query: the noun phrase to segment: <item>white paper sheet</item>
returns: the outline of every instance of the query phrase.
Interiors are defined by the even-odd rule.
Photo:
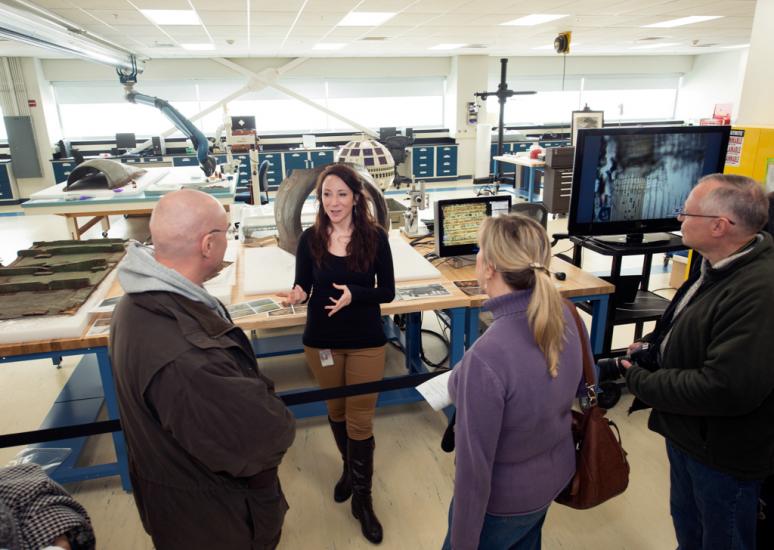
[[[416,389],[434,410],[438,411],[448,406],[453,404],[447,388],[449,378],[452,371],[448,371],[445,373],[437,376],[417,386]]]

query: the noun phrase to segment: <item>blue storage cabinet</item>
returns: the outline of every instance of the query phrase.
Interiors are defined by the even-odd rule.
[[[15,200],[11,183],[10,175],[8,169],[10,163],[6,162],[0,164],[0,201]]]
[[[281,183],[284,177],[284,172],[282,162],[282,154],[278,152],[274,153],[259,153],[258,157],[259,159],[259,166],[264,160],[269,162],[269,167],[267,173],[267,179],[269,190],[276,190]]]
[[[52,163],[53,172],[54,172],[55,183],[60,183],[65,182],[72,171],[73,168],[75,168],[76,164],[74,160],[53,160]]]
[[[309,153],[312,167],[316,167],[326,165],[334,162],[334,150],[322,150],[320,151],[312,151]]]
[[[415,178],[431,178],[435,177],[435,146],[424,146],[420,147],[412,147],[412,173]]]
[[[294,169],[306,169],[310,167],[309,153],[305,151],[293,151],[283,153],[284,177],[289,177]]]
[[[458,162],[458,146],[453,145],[436,146],[436,165],[435,176],[439,178],[456,177],[458,170],[457,166]]]

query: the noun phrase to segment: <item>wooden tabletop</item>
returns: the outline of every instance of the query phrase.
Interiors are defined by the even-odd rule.
[[[485,295],[469,296],[460,290],[452,281],[475,280],[475,265],[454,268],[448,261],[436,265],[442,274],[441,278],[402,282],[396,285],[398,288],[419,285],[440,284],[451,293],[447,296],[438,296],[412,300],[401,300],[381,305],[382,315],[389,315],[461,307],[478,307],[489,298]],[[86,337],[91,321],[81,337],[10,344],[0,344],[0,357],[14,356],[108,346],[108,335]],[[555,281],[562,295],[568,298],[599,294],[609,294],[615,291],[613,285],[561,259],[553,258],[550,271],[564,271],[568,277],[563,281]],[[236,319],[235,324],[245,330],[284,328],[304,325],[306,318],[305,312],[293,315],[271,316],[266,313]],[[232,304],[263,298],[272,298],[279,302],[280,298],[272,294],[246,295],[242,292],[242,250],[239,251],[240,258],[237,267],[237,282],[232,293]],[[117,279],[105,297],[111,297],[123,294]]]
[[[562,296],[569,298],[600,294],[610,294],[614,292],[615,286],[559,258],[553,258],[550,267],[551,272],[563,272],[567,275],[564,281],[553,279]],[[455,268],[448,261],[437,265],[443,276],[451,281],[476,280],[475,264]],[[469,297],[471,307],[478,307],[489,298],[486,294]]]

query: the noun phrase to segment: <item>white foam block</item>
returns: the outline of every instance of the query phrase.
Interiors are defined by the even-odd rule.
[[[389,239],[390,246],[392,253],[396,282],[440,278],[442,273],[435,267],[398,234],[392,234]]]
[[[242,290],[245,295],[262,294],[270,294],[291,289],[295,275],[295,256],[275,246],[259,248],[245,248],[243,257]]]

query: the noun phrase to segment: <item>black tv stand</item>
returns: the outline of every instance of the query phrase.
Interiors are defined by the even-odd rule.
[[[601,236],[594,237],[593,239],[602,243],[634,245],[657,245],[668,244],[675,235],[667,233],[650,233],[646,234],[638,233],[632,233],[634,234]]]
[[[571,236],[570,240],[574,244],[572,263],[580,268],[582,261],[582,250],[586,248],[600,254],[612,257],[611,274],[607,279],[616,286],[616,291],[609,300],[607,320],[603,343],[603,353],[608,354],[611,350],[614,325],[635,324],[635,338],[642,336],[643,324],[660,318],[669,301],[649,291],[648,287],[653,254],[685,249],[680,236],[667,233],[645,234],[643,241],[627,240],[626,236],[620,236],[616,239],[593,237]],[[625,286],[624,281],[634,276],[621,277],[622,257],[632,255],[643,255],[643,266],[634,300],[626,303],[622,291]],[[579,307],[590,312],[588,304],[580,303]]]

